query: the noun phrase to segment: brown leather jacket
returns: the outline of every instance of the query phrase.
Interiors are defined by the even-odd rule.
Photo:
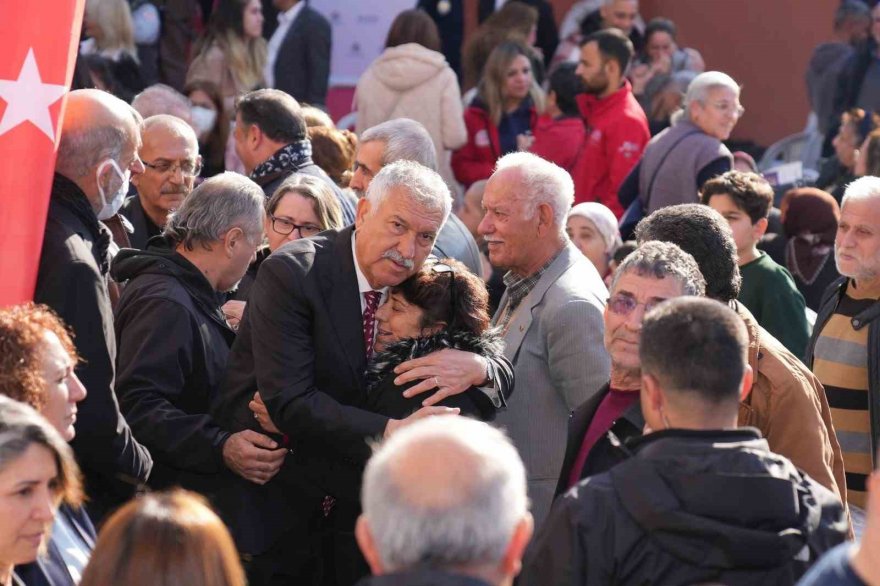
[[[816,481],[838,495],[846,507],[846,489],[841,449],[832,425],[830,410],[823,386],[807,367],[758,324],[750,312],[740,303],[732,302],[733,307],[745,322],[750,337],[749,363],[755,374],[754,383],[750,393],[740,405],[738,425],[757,427],[769,443],[770,450],[788,458],[799,468]]]

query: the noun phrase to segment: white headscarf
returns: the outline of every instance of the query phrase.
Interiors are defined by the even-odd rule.
[[[617,218],[609,208],[597,202],[586,202],[575,205],[570,211],[568,217],[579,216],[589,220],[593,223],[601,235],[605,243],[605,249],[609,259],[622,244]]]

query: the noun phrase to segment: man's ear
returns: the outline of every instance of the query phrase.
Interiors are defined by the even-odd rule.
[[[357,203],[355,224],[355,228],[360,228],[365,218],[368,214],[370,210],[370,201],[366,197],[362,197],[364,198],[359,199]]]
[[[499,569],[503,576],[515,577],[520,573],[522,566],[522,558],[525,550],[533,535],[534,525],[533,519],[530,513],[526,513],[526,515],[517,525],[501,561]]]
[[[753,226],[753,235],[756,240],[758,240],[763,237],[767,230],[769,222],[768,218],[760,218]]]
[[[361,551],[373,575],[381,575],[385,573],[373,537],[369,528],[369,524],[364,516],[360,515],[357,520],[355,531],[356,540]]]
[[[224,251],[227,257],[230,258],[234,255],[237,248],[243,245],[245,238],[244,232],[238,227],[233,227],[223,236],[223,243]]]
[[[754,371],[750,365],[746,364],[740,391],[740,401],[745,401],[753,388],[754,376]]]
[[[536,212],[539,220],[538,227],[538,234],[543,235],[553,228],[554,224],[554,215],[552,206],[549,203],[543,202],[538,204]]]
[[[246,128],[246,142],[251,149],[255,150],[260,147],[264,137],[264,135],[258,124],[254,123]]]

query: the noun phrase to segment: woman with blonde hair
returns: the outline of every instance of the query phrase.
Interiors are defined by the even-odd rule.
[[[218,84],[223,97],[225,114],[232,119],[235,97],[258,87],[263,83],[263,70],[267,56],[266,40],[262,37],[263,20],[261,0],[220,0],[210,18],[207,30],[195,45],[195,56],[187,74],[186,83],[207,80]]]
[[[518,149],[518,142],[531,135],[537,122],[538,116],[544,109],[545,95],[533,77],[529,48],[521,42],[508,41],[501,44],[492,51],[479,84],[477,94],[464,113],[468,136],[467,144],[452,154],[452,166],[456,179],[466,187],[482,179],[488,179],[498,158]]]
[[[114,585],[137,586],[244,586],[247,582],[231,536],[221,520],[210,508],[203,497],[187,491],[174,490],[166,493],[151,493],[128,503],[111,516],[101,531],[95,549],[80,586],[103,586]]]
[[[17,567],[34,561],[47,544],[59,505],[63,503],[75,507],[81,505],[83,498],[80,473],[70,447],[48,421],[31,407],[0,395],[0,520],[0,586],[27,585]]]
[[[84,30],[88,38],[80,43],[80,54],[91,59],[95,63],[102,62],[112,79],[103,81],[108,88],[113,88],[118,97],[130,102],[134,95],[144,89],[144,84],[137,55],[131,11],[127,0],[87,0],[84,15]]]

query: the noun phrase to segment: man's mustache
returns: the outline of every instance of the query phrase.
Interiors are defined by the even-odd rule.
[[[386,251],[382,256],[383,259],[388,259],[404,267],[409,270],[414,269],[414,262],[412,259],[408,259],[404,257],[399,253],[395,250],[391,249]]]

